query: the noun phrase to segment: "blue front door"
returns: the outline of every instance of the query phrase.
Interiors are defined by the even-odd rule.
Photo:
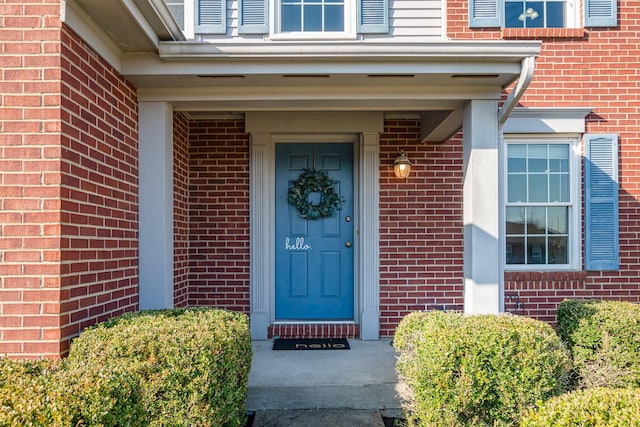
[[[354,318],[354,292],[353,237],[354,233],[353,172],[353,143],[282,143],[276,145],[276,192],[275,210],[276,216],[275,279],[275,310],[276,320],[333,320]],[[298,210],[288,203],[288,189],[306,169],[325,171],[336,184],[336,190],[343,200],[341,209],[331,216],[314,219],[306,219],[299,214]],[[310,199],[313,205],[318,202]]]

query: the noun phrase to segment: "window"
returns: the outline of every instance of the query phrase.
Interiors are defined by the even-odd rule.
[[[506,147],[505,239],[506,266],[518,266],[518,268],[533,269],[576,268],[579,257],[579,217],[580,207],[579,200],[579,156],[574,154],[577,141],[572,140],[556,141],[526,141],[510,140]]]
[[[580,15],[582,11],[584,27],[613,27],[617,25],[617,0],[481,0],[469,0],[469,27],[474,28],[496,27],[517,28],[578,28],[580,24]]]
[[[281,0],[281,32],[343,32],[345,29],[345,5],[343,0]]]
[[[505,27],[510,28],[562,28],[567,26],[567,19],[566,2],[563,0],[549,0],[533,1],[511,0],[505,0]]]
[[[388,0],[358,0],[354,1],[342,0],[237,0],[237,21],[238,35],[282,35],[286,38],[299,36],[308,37],[355,37],[356,32],[360,34],[383,34],[389,32]],[[227,0],[194,0],[194,8],[195,34],[227,34],[227,21],[233,22],[233,12],[227,13]]]

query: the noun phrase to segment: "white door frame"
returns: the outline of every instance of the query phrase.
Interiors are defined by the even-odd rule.
[[[361,339],[375,340],[379,338],[379,192],[379,136],[383,129],[383,114],[379,112],[247,112],[245,118],[246,131],[251,134],[250,162],[250,318],[252,339],[267,340],[267,329],[275,320],[275,258],[273,250],[275,246],[275,142],[291,141],[291,135],[295,135],[295,140],[301,143],[300,134],[314,139],[343,138],[348,134],[358,149],[354,157],[354,194],[357,198],[356,227],[354,239],[357,247],[354,269],[355,320],[360,324]]]

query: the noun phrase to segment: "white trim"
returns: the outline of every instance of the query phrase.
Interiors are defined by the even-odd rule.
[[[245,118],[245,130],[251,134],[250,197],[250,318],[252,339],[266,340],[268,326],[275,322],[275,261],[273,251],[275,235],[275,144],[279,142],[311,140],[341,141],[352,141],[358,151],[354,152],[354,196],[356,200],[354,241],[362,250],[358,252],[354,260],[354,289],[355,321],[360,323],[361,339],[379,339],[379,273],[378,210],[379,136],[383,129],[383,115],[379,112],[334,113],[330,112],[302,113],[298,112],[247,112]]]
[[[195,39],[195,0],[184,0],[184,35],[187,40],[191,40]]]
[[[580,137],[573,135],[505,135],[504,141],[505,145],[505,153],[503,157],[501,166],[504,185],[501,189],[501,233],[501,262],[505,271],[533,271],[537,272],[556,271],[579,271],[582,267],[582,250],[581,217],[582,213],[581,162],[581,152]],[[506,145],[515,143],[524,144],[569,144],[571,157],[569,161],[570,169],[570,212],[568,228],[569,233],[568,250],[568,264],[557,265],[543,264],[528,265],[516,264],[507,264],[505,255],[506,239],[506,228],[504,223],[506,216],[506,194],[507,190]]]
[[[594,109],[589,107],[585,108],[523,108],[519,107],[514,109],[504,125],[503,130],[505,134],[521,133],[525,134],[550,133],[559,134],[557,133],[571,134],[569,133],[581,134],[585,132],[585,118]]]

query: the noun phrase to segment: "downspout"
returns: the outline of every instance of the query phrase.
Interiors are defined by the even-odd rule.
[[[498,113],[498,146],[499,164],[504,165],[505,156],[503,127],[512,112],[528,87],[532,80],[535,68],[535,57],[531,56],[523,59],[521,63],[521,74],[516,84]],[[505,249],[504,245],[500,244],[499,247],[499,311],[504,313],[505,309],[504,271]],[[505,236],[505,214],[504,205],[501,200],[499,211],[499,236]],[[499,194],[504,196],[504,174],[498,178]],[[502,167],[498,169],[502,171]]]
[[[498,120],[499,129],[501,130],[509,116],[528,87],[532,80],[535,67],[535,57],[530,56],[523,59],[521,63],[521,74],[515,86],[508,96],[502,107],[499,111]]]

